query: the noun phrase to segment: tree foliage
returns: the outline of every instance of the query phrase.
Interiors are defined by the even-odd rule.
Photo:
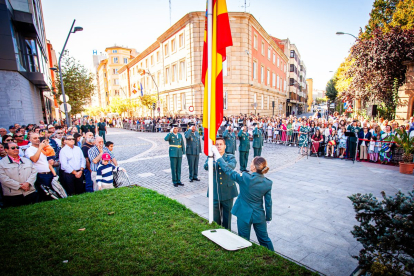
[[[392,27],[389,33],[383,33],[380,29],[376,29],[372,34],[372,39],[359,40],[351,49],[351,53],[350,57],[355,60],[353,66],[348,70],[347,75],[352,80],[346,95],[350,98],[359,98],[365,100],[369,100],[376,99],[388,105],[394,104],[393,88],[397,85],[397,90],[405,81],[406,66],[401,63],[407,60],[414,60],[414,30],[403,30],[399,27]]]
[[[360,225],[354,227],[352,234],[362,244],[364,248],[360,251],[359,256],[353,256],[358,260],[361,267],[368,270],[373,275],[414,275],[414,190],[405,195],[400,190],[394,197],[388,196],[382,191],[383,200],[379,201],[371,194],[355,194],[348,197],[353,203],[354,209],[356,213],[356,218]]]
[[[84,109],[84,105],[86,101],[90,100],[90,99],[94,92],[95,87],[93,84],[93,80],[94,76],[81,64],[72,57],[69,56],[67,50],[62,57],[61,70],[62,68],[62,78],[66,95],[70,98],[68,102],[71,106],[71,114],[75,115],[81,113]],[[58,88],[57,94],[59,97],[62,93],[61,88],[60,78],[58,75],[56,83],[56,87]],[[63,103],[59,101],[60,104]]]
[[[373,4],[373,9],[371,10],[370,17],[369,21],[365,28],[364,32],[360,34],[360,39],[368,39],[372,38],[375,30],[380,29],[385,32],[388,32],[391,23],[393,18],[393,15],[399,2],[403,2],[400,0],[376,0]]]
[[[352,76],[348,76],[347,72],[348,72],[353,65],[356,59],[352,59],[348,56],[345,60],[340,66],[337,70],[334,76],[335,82],[335,87],[338,92],[339,96],[343,94],[342,93],[347,91],[352,81]]]
[[[399,26],[404,30],[410,30],[414,28],[414,0],[407,0],[403,1],[400,1],[397,5],[390,24],[391,27]]]
[[[326,97],[332,102],[334,102],[336,99],[338,95],[338,92],[335,86],[336,83],[334,78],[333,78],[329,80],[326,87]]]
[[[144,106],[150,109],[152,109],[153,104],[156,103],[157,103],[157,98],[153,95],[143,95],[145,96],[141,96],[140,99],[142,106]]]
[[[139,107],[140,106],[140,102],[134,99],[124,99],[120,97],[114,97],[110,102],[108,108],[110,112],[115,113],[121,114],[125,112],[132,111],[135,107]]]

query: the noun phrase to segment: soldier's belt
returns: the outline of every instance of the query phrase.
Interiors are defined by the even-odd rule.
[[[170,147],[174,147],[181,148],[183,146],[179,145],[170,145]]]

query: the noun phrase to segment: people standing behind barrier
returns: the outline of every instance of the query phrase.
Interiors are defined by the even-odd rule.
[[[181,179],[181,173],[182,157],[185,153],[185,148],[183,136],[178,132],[178,128],[177,124],[172,124],[171,130],[164,139],[164,140],[169,142],[169,152],[170,164],[172,176],[172,180],[174,187],[178,187],[179,185],[184,186],[180,179]]]
[[[88,131],[85,135],[85,142],[82,147],[81,149],[83,153],[86,163],[86,167],[84,171],[85,183],[85,191],[88,192],[94,192],[94,188],[92,178],[91,162],[88,155],[88,150],[95,146],[94,145],[95,139],[92,133]]]
[[[391,161],[392,156],[391,145],[392,138],[391,127],[390,125],[386,125],[386,126],[383,133],[381,135],[381,148],[379,152],[380,160],[382,164],[386,164]]]
[[[338,144],[339,154],[339,158],[344,158],[345,152],[346,152],[347,144],[347,136],[345,135],[346,131],[346,130],[345,126],[341,126],[341,128],[338,132],[339,146]]]
[[[195,124],[191,123],[189,125],[190,128],[185,132],[186,144],[186,155],[189,167],[189,180],[190,182],[197,181],[201,181],[198,177],[198,170],[199,158],[201,151],[201,145],[199,133],[196,130]]]
[[[308,137],[309,133],[309,128],[306,124],[306,121],[304,120],[303,119],[302,124],[299,130],[299,140],[300,154],[307,154],[307,150],[309,139]],[[304,151],[305,149],[305,153]]]
[[[311,141],[312,142],[311,146],[311,150],[312,154],[315,154],[319,156],[321,155],[320,152],[320,146],[323,141],[323,137],[319,129],[316,129],[315,134],[312,136]]]
[[[253,138],[253,143],[254,157],[259,156],[261,156],[263,145],[264,140],[263,137],[262,128],[256,123],[254,123]]]
[[[334,157],[335,148],[336,148],[338,141],[338,137],[336,129],[332,129],[332,130],[328,136],[327,139],[326,148],[326,152],[325,156],[329,156]]]
[[[222,137],[223,137],[226,145],[225,152],[229,154],[235,155],[236,149],[236,136],[232,125],[228,125],[223,133]]]
[[[368,149],[371,138],[371,133],[368,131],[368,127],[364,127],[362,132],[359,135],[359,140],[358,142],[360,154],[359,159],[359,161],[366,160],[368,160]]]
[[[117,161],[114,154],[110,152],[108,148],[104,146],[103,138],[99,136],[95,138],[95,146],[89,149],[88,153],[89,161],[90,159],[91,175],[91,179],[92,177],[94,191],[97,191],[98,187],[97,186],[96,180],[97,172],[97,168],[101,160],[102,154],[107,153],[109,153],[111,157],[111,162],[116,166],[118,166]]]
[[[239,155],[240,171],[247,171],[246,166],[247,168],[248,156],[249,156],[250,144],[249,135],[247,131],[247,127],[245,126],[244,125],[240,131],[239,130],[238,137],[240,141],[239,146]]]
[[[233,180],[239,184],[240,193],[232,209],[232,214],[237,217],[237,221],[238,235],[250,241],[251,226],[253,226],[260,245],[267,247],[269,250],[274,251],[273,245],[268,235],[267,226],[272,222],[272,200],[271,193],[273,182],[264,176],[269,170],[266,160],[262,157],[255,157],[250,166],[251,174],[244,172],[240,174],[232,169],[224,159],[216,147],[214,145],[212,149],[217,165]],[[263,200],[265,208],[263,208]]]
[[[218,164],[216,159],[213,163],[213,218],[216,223],[224,227],[229,230],[231,230],[231,222],[232,216],[231,211],[233,207],[233,200],[238,194],[237,188],[234,182],[231,177],[224,173],[221,167]],[[235,156],[231,154],[226,153],[226,146],[225,142],[223,138],[216,138],[216,146],[219,153],[227,164],[228,167],[234,170],[237,164]],[[204,165],[204,169],[208,171],[208,157]],[[207,193],[207,197],[211,197],[211,193],[208,189]]]

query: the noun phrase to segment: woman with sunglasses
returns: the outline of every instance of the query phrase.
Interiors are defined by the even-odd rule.
[[[2,138],[2,143],[9,143],[15,140],[13,138],[11,135],[4,135]]]

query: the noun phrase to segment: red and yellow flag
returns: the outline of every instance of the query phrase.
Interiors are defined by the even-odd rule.
[[[222,62],[226,60],[226,47],[233,46],[229,19],[225,0],[213,0],[213,11],[212,16],[213,20],[212,33],[212,67],[211,100],[211,114],[208,114],[208,46],[207,27],[207,10],[206,12],[204,38],[203,60],[202,69],[202,82],[205,86],[204,91],[203,120],[204,136],[204,151],[207,156],[208,154],[208,137],[213,141],[213,144],[215,144],[217,132],[222,122],[223,116],[223,85]],[[210,126],[208,123],[208,119],[210,116]]]

